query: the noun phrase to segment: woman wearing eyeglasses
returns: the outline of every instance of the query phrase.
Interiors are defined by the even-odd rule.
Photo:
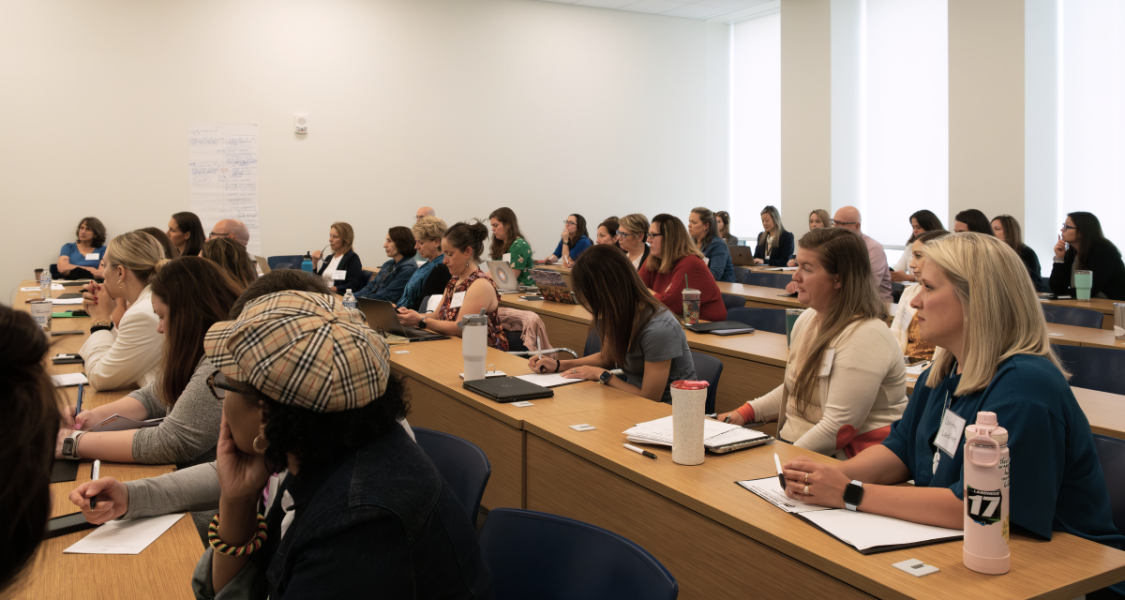
[[[592,245],[587,228],[586,221],[581,214],[570,214],[564,222],[564,229],[561,235],[561,240],[553,253],[544,260],[548,265],[561,260],[563,266],[570,267],[572,263],[581,253]]]
[[[654,217],[649,232],[651,243],[651,254],[639,271],[642,282],[674,314],[680,317],[683,313],[682,291],[689,286],[700,291],[700,318],[709,321],[722,321],[726,319],[726,308],[716,281],[684,225],[677,217],[667,214],[661,214]]]
[[[1104,237],[1100,223],[1096,216],[1087,212],[1073,212],[1068,215],[1054,250],[1055,258],[1049,281],[1051,291],[1058,295],[1075,296],[1074,275],[1076,270],[1089,270],[1093,272],[1093,283],[1090,293],[1090,298],[1106,298],[1116,300],[1125,300],[1125,269],[1120,252],[1114,244]]]
[[[620,248],[625,251],[629,260],[638,271],[650,255],[650,247],[646,242],[650,223],[644,215],[637,213],[633,213],[620,218],[617,233],[617,239]]]

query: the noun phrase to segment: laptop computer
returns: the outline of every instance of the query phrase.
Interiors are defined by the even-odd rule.
[[[551,389],[512,377],[504,377],[502,378],[487,378],[482,380],[466,381],[462,384],[464,388],[484,396],[499,403],[503,403],[553,397],[554,393]]]
[[[400,323],[394,306],[389,302],[364,298],[357,298],[357,307],[365,316],[368,326],[382,335],[390,334],[405,337],[411,342],[446,339],[449,337],[414,327],[405,327]]]
[[[570,274],[556,271],[533,269],[530,274],[544,299],[566,304],[578,304],[571,291]]]
[[[270,273],[272,269],[269,267],[268,260],[264,257],[255,255],[254,257],[262,275]]]
[[[487,267],[497,288],[500,293],[510,293],[517,292],[519,287],[518,278],[508,262],[500,261],[488,261]]]
[[[700,323],[689,325],[684,325],[685,328],[696,333],[710,333],[723,332],[718,335],[730,335],[746,333],[753,333],[755,328],[740,322],[730,321]]]
[[[754,266],[754,248],[748,246],[728,245],[728,247],[732,260],[734,266]]]

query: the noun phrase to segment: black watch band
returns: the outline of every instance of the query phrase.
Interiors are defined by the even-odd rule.
[[[843,495],[843,499],[845,504],[845,508],[851,511],[857,511],[858,507],[862,501],[864,493],[863,483],[853,479],[845,488]]]
[[[102,325],[94,325],[88,330],[92,334],[99,331],[112,331],[112,325],[108,326]]]
[[[424,318],[423,317],[419,323],[419,328],[424,329],[426,328],[426,319]]]

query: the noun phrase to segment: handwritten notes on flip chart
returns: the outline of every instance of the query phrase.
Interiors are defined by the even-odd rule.
[[[205,233],[210,232],[217,222],[224,219],[236,219],[246,224],[250,233],[248,252],[253,255],[261,255],[261,241],[258,205],[258,137],[256,124],[205,124],[189,126],[189,159],[190,207],[202,221]]]

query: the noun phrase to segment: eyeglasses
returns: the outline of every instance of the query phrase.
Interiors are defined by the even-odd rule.
[[[660,233],[650,233],[649,236],[651,238],[656,238],[663,237],[664,234]]]
[[[618,231],[615,235],[615,237],[619,239],[623,239],[628,237],[632,234],[622,231],[622,230],[618,230]]]
[[[1062,225],[1062,231],[1064,232],[1072,229],[1076,231],[1079,229],[1064,222]]]
[[[564,225],[573,226],[577,226],[577,224],[575,221],[571,221],[568,220],[564,221]]]
[[[218,233],[212,231],[209,235],[208,240],[219,238],[234,238],[233,234],[225,233]]]
[[[833,226],[852,225],[857,225],[860,223],[856,222],[848,222],[838,221],[832,218],[831,222]]]

